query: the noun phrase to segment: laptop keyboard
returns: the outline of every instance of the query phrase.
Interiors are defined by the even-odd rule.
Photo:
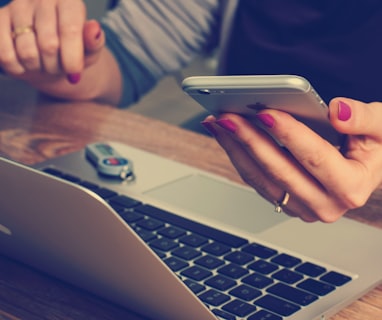
[[[45,168],[44,172],[78,184],[96,193],[108,202],[122,218],[184,282],[211,310],[218,319],[233,320],[237,319],[258,320],[282,320],[352,280],[351,277],[299,258],[258,243],[250,242],[246,239],[196,222],[99,186],[53,168]]]

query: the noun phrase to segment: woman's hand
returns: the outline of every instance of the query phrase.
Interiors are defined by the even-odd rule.
[[[336,98],[330,102],[330,121],[336,130],[347,135],[345,143],[340,150],[321,138],[307,127],[286,113],[274,110],[262,110],[256,117],[264,129],[252,125],[240,116],[227,113],[216,119],[210,115],[203,124],[214,134],[217,140],[225,150],[244,181],[257,190],[260,194],[273,203],[281,203],[286,191],[291,196],[282,209],[289,215],[299,217],[303,220],[309,222],[320,220],[324,222],[334,222],[350,209],[363,206],[371,194],[382,183],[382,103],[365,103],[344,98]],[[272,134],[286,148],[281,148],[264,130]]]
[[[115,75],[108,77],[106,69],[118,73],[118,68],[111,55],[105,51],[105,41],[104,34],[99,23],[94,20],[86,21],[86,8],[82,0],[13,0],[10,4],[0,9],[0,68],[8,75],[25,80],[38,89],[46,93],[56,96],[69,99],[90,99],[104,96],[115,102],[119,101],[118,91],[112,88],[108,83],[113,83],[117,87],[110,79],[119,79]],[[91,75],[86,76],[89,83],[82,86],[72,86],[81,82],[85,76],[85,72],[102,59],[107,60],[98,70],[94,69]],[[98,75],[103,74],[103,79]]]

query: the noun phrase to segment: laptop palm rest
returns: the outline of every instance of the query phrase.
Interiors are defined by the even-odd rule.
[[[252,190],[234,185],[221,180],[200,174],[194,174],[179,179],[145,192],[149,197],[172,205],[182,210],[192,212],[193,216],[198,215],[202,218],[220,224],[224,224],[232,230],[232,228],[253,233],[258,233],[289,219],[286,215],[273,214],[273,207]]]

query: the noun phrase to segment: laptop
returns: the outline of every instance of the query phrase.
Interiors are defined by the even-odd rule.
[[[309,224],[274,212],[274,207],[250,188],[186,165],[116,142],[101,143],[111,147],[133,163],[134,179],[112,179],[99,174],[83,150],[50,160],[31,168],[3,158],[0,159],[0,252],[21,261],[152,319],[244,319],[291,320],[324,319],[337,312],[381,282],[382,276],[382,231],[344,217],[334,224],[313,223]]]

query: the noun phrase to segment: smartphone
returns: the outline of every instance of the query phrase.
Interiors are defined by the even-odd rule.
[[[249,76],[203,76],[189,77],[183,80],[182,85],[182,89],[208,111],[212,114],[216,115],[227,112],[239,114],[254,122],[256,113],[260,110],[268,108],[281,110],[289,113],[308,126],[322,137],[334,145],[340,145],[344,137],[340,134],[331,126],[328,115],[328,106],[317,93],[307,79],[300,76],[292,75],[253,75]]]

